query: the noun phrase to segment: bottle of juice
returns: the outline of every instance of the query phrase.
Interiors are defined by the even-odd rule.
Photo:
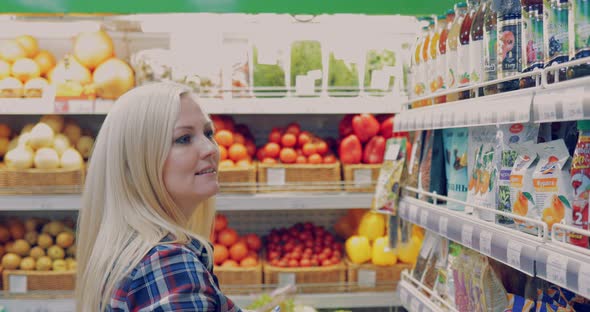
[[[439,59],[440,53],[439,49],[440,43],[441,34],[447,27],[447,20],[446,15],[439,15],[437,18],[436,27],[432,36],[429,49],[430,59],[431,65],[430,80],[429,84],[431,93],[436,92],[444,87],[443,74],[445,72],[438,70],[440,69],[439,65],[440,65]],[[435,98],[435,103],[437,103],[437,98]]]
[[[544,67],[543,40],[543,5],[542,0],[521,0],[522,12],[523,60],[523,72],[529,72],[538,68],[542,69]],[[520,79],[520,89],[536,86],[535,85],[540,82],[540,77],[534,78],[530,77]]]
[[[435,20],[430,20],[426,35],[425,35],[422,46],[422,61],[424,65],[424,74],[426,86],[425,95],[428,95],[432,93],[429,85],[430,77],[432,76],[433,64],[432,60],[430,56],[430,49],[432,38],[434,34],[435,24]],[[430,100],[425,100],[419,105],[426,106],[431,104]]]
[[[588,200],[590,193],[590,120],[583,120],[577,122],[579,134],[578,140],[572,161],[571,174],[571,181],[574,192],[573,201],[572,214],[571,218],[565,218],[571,220],[571,225],[580,229],[589,230],[588,205]],[[589,248],[589,243],[588,237],[574,233],[570,233],[569,238],[570,243],[582,247]]]
[[[412,60],[412,93],[414,97],[418,97],[423,96],[425,91],[424,76],[423,64],[421,58],[422,46],[422,42],[426,33],[428,29],[427,27],[423,27],[420,35],[417,39],[414,49]],[[420,106],[420,102],[412,102],[412,109]]]
[[[590,0],[572,0],[572,7],[570,11],[569,24],[570,22],[570,31],[569,36],[570,40],[570,59],[577,59],[586,57],[590,57]],[[575,78],[590,75],[590,62],[585,64],[575,66],[568,71],[568,78]]]
[[[446,14],[446,20],[447,24],[440,34],[438,51],[436,72],[440,74],[442,85],[441,89],[448,89],[448,80],[447,57],[447,41],[450,28],[455,18],[455,10],[448,10]],[[446,96],[444,95],[435,98],[435,104],[444,103],[446,102]]]
[[[569,23],[569,11],[570,5],[569,0],[544,0],[544,44],[545,66],[548,67],[556,63],[561,63],[569,61],[569,35],[568,31]],[[566,79],[567,68],[561,68],[558,72],[558,78],[561,82]],[[555,82],[555,76],[552,72],[547,74],[548,82]]]
[[[468,12],[463,19],[460,30],[459,39],[460,44],[458,48],[459,66],[458,65],[459,70],[458,74],[459,78],[459,87],[463,87],[469,85],[471,80],[470,75],[470,69],[471,63],[470,56],[470,50],[469,46],[470,44],[471,26],[475,15],[479,6],[479,0],[467,0],[468,8]],[[465,99],[470,97],[469,91],[464,91],[459,93],[459,99]]]
[[[518,74],[522,71],[521,18],[521,9],[519,0],[502,0],[498,9],[498,47],[497,45],[498,75],[499,79],[507,78]],[[519,89],[519,79],[514,79],[499,84],[499,92],[505,92]]]
[[[473,85],[483,81],[484,63],[484,43],[483,39],[484,27],[484,16],[487,5],[489,1],[486,1],[481,3],[473,18],[473,20],[470,32],[470,81]],[[478,96],[483,96],[483,88],[479,88],[471,91],[471,97],[475,97],[475,92],[478,92]]]
[[[483,35],[484,47],[484,73],[483,80],[487,82],[497,79],[497,13],[493,0],[487,0],[487,4],[484,16],[484,31]],[[496,94],[498,92],[497,85],[490,85],[485,87],[484,88],[484,95]]]
[[[464,63],[464,59],[459,60],[459,55],[458,51],[459,47],[459,36],[461,32],[461,27],[464,19],[467,13],[467,4],[464,2],[460,2],[455,5],[455,19],[449,31],[447,42],[447,60],[448,76],[447,85],[449,89],[455,89],[459,84],[459,63]],[[457,93],[452,93],[447,95],[447,102],[455,101],[459,98]]]

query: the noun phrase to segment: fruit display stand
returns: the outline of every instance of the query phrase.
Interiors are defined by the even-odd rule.
[[[237,295],[257,293],[261,293],[263,289],[263,264],[260,260],[257,265],[253,267],[229,267],[215,266],[214,272],[218,279],[221,288],[224,293],[232,295]]]
[[[76,194],[80,193],[84,185],[85,169],[65,169],[61,168],[55,169],[16,169],[6,168],[5,164],[0,164],[0,194],[10,195],[19,194]]]
[[[376,291],[395,291],[401,278],[402,271],[412,269],[412,264],[398,263],[394,265],[386,266],[375,265],[371,263],[359,264],[355,264],[347,259],[346,263],[347,269],[347,280],[349,284],[349,290],[353,292]]]
[[[381,164],[344,164],[343,168],[344,190],[352,193],[356,192],[363,193],[372,193],[374,192],[379,175]]]
[[[258,192],[262,193],[275,192],[336,192],[341,190],[340,181],[341,181],[340,172],[340,162],[330,164],[270,164],[260,163],[258,166],[258,179],[260,186]]]
[[[301,286],[302,293],[334,293],[343,292],[343,287],[346,283],[346,273],[347,267],[343,262],[333,265],[322,267],[307,267],[289,268],[277,267],[265,262],[263,267],[264,273],[264,283],[270,285],[278,285],[295,284]]]
[[[218,176],[220,187],[220,193],[233,193],[252,194],[256,193],[257,163],[253,163],[247,166],[233,167],[223,167],[219,169]]]
[[[14,270],[3,270],[2,274],[3,288],[6,291],[12,293],[22,293],[38,291],[65,291],[63,290],[73,291],[75,287],[76,271],[36,271]]]

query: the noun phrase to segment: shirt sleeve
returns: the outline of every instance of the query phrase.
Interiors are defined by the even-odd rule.
[[[222,294],[212,275],[194,253],[180,246],[160,248],[141,264],[131,282],[127,298],[127,303],[130,311],[227,311],[236,312],[241,311],[231,300]]]

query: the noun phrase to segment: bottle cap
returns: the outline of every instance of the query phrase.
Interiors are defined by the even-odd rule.
[[[456,4],[456,7],[459,8],[465,8],[467,7],[467,3],[465,2],[460,2]]]

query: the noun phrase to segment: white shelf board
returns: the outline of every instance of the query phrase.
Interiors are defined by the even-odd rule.
[[[538,90],[535,94],[533,104],[533,110],[532,117],[535,122],[544,122],[567,121],[575,120],[590,119],[590,77],[557,83],[548,88]]]
[[[309,305],[317,309],[340,308],[366,308],[389,307],[395,307],[400,306],[399,296],[397,292],[361,292],[357,293],[345,293],[315,294],[299,294],[295,296],[295,304]],[[229,295],[228,297],[234,301],[234,303],[241,307],[245,307],[252,303],[257,296],[239,295]]]
[[[361,208],[370,208],[373,194],[369,193],[344,193],[322,194],[300,193],[274,193],[270,194],[236,195],[225,194],[217,196],[217,210],[222,211],[277,210],[308,209],[338,209]],[[4,195],[0,196],[0,211],[75,211],[80,209],[81,205],[81,196],[77,194],[70,195]]]

